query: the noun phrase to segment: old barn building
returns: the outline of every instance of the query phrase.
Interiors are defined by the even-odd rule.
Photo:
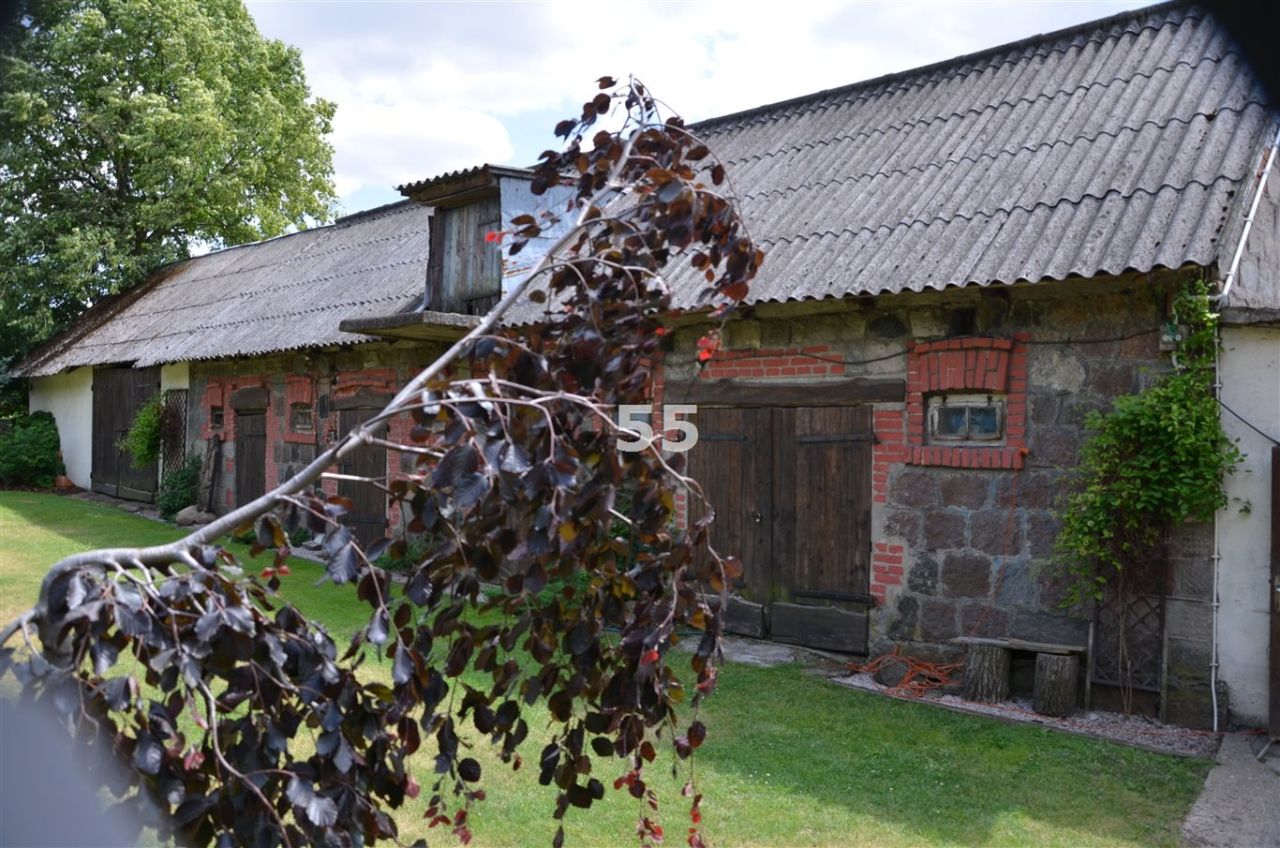
[[[1182,526],[1169,538],[1161,576],[1124,614],[1137,706],[1179,724],[1261,723],[1280,696],[1280,636],[1272,610],[1272,439],[1280,434],[1280,186],[1265,183],[1280,121],[1225,31],[1205,12],[1175,2],[914,70],[704,122],[696,127],[725,162],[755,237],[769,253],[745,315],[728,326],[723,351],[703,370],[695,366],[694,342],[708,328],[693,300],[683,302],[654,400],[695,405],[700,439],[689,460],[717,506],[717,547],[740,552],[747,567],[732,610],[738,631],[849,653],[959,657],[965,639],[990,638],[1009,651],[1013,692],[1024,690],[1044,645],[1081,658],[1080,687],[1097,704],[1115,704],[1120,612],[1112,601],[1063,610],[1063,584],[1049,564],[1059,525],[1055,510],[1077,464],[1087,414],[1141,389],[1170,368],[1171,298],[1197,278],[1231,290],[1225,299],[1221,379],[1227,429],[1249,456],[1228,486],[1237,501],[1212,524]],[[483,308],[521,268],[500,263],[480,235],[531,205],[522,172],[488,166],[403,187],[419,205],[396,205],[310,232],[219,253],[162,272],[20,366],[32,381],[32,406],[56,412],[76,482],[111,486],[114,407],[88,397],[87,387],[118,380],[186,391],[187,444],[196,451],[222,437],[220,505],[233,503],[310,457],[332,429],[348,426]],[[369,533],[383,526],[378,502],[366,508]]]

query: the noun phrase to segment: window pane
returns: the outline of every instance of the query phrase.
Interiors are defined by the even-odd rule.
[[[943,406],[938,409],[937,416],[937,426],[939,435],[964,435],[966,431],[966,408],[961,406],[950,407]]]
[[[993,438],[999,436],[999,425],[996,407],[992,406],[983,406],[969,408],[969,435],[974,438]]]

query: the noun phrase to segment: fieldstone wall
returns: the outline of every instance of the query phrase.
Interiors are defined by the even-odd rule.
[[[1010,376],[1010,391],[1025,391],[1025,422],[1017,452],[1022,468],[998,469],[949,453],[945,463],[917,464],[918,458],[942,453],[910,449],[910,419],[903,404],[876,404],[871,592],[879,601],[872,617],[872,655],[894,649],[938,659],[957,659],[963,652],[949,640],[971,635],[1086,645],[1093,613],[1091,608],[1062,609],[1067,584],[1050,561],[1060,525],[1056,511],[1068,494],[1090,412],[1108,410],[1117,396],[1137,392],[1170,367],[1161,340],[1171,292],[1188,278],[1171,272],[986,289],[957,289],[808,304],[757,305],[748,319],[729,324],[723,352],[701,373],[695,364],[696,341],[708,327],[690,326],[676,333],[661,379],[667,382],[728,376],[747,381],[813,382],[863,375],[908,377],[910,350],[925,342],[982,337],[1014,340],[1013,359],[1025,350],[1025,371]],[[1169,720],[1201,726],[1212,718],[1208,711],[1210,528],[1188,526],[1172,540],[1166,612],[1166,695],[1163,706]]]

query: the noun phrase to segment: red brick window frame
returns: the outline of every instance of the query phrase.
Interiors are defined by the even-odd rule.
[[[948,467],[1018,469],[1023,467],[1026,454],[1027,384],[1027,334],[1017,334],[1011,339],[977,337],[908,344],[906,405],[908,445],[908,464]],[[992,392],[1003,395],[1005,402],[1004,444],[997,446],[930,444],[927,437],[927,404],[929,396],[941,392],[964,393]]]
[[[311,378],[305,376],[289,375],[286,379],[284,408],[285,424],[283,435],[283,441],[306,444],[315,444],[316,434],[322,423],[315,418],[314,403],[314,384]],[[295,405],[304,405],[312,408],[312,429],[303,431],[295,430],[293,426],[293,409]]]

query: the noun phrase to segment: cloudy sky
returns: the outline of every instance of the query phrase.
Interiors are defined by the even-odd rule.
[[[347,213],[399,199],[392,186],[480,163],[527,165],[555,142],[551,129],[558,120],[577,112],[599,76],[633,74],[688,120],[706,118],[911,68],[1150,3],[1049,0],[952,0],[948,2],[842,2],[827,0],[626,3],[610,0],[580,2],[419,2],[364,0],[249,0],[248,6],[263,33],[300,47],[313,93],[338,103],[333,136],[338,194]]]

